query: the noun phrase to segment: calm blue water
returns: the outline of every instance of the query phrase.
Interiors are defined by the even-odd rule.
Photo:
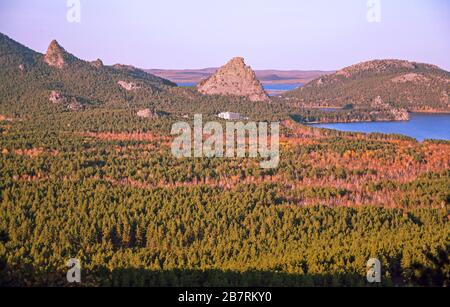
[[[295,84],[263,84],[264,89],[267,90],[268,90],[287,91],[296,89],[297,88],[303,86],[303,84],[299,83]]]
[[[184,83],[177,83],[178,86],[183,87],[187,87],[196,86],[197,83],[193,82],[188,82]]]
[[[371,133],[375,132],[389,134],[400,134],[412,137],[422,142],[425,139],[431,139],[450,140],[450,114],[434,114],[412,113],[410,121],[396,122],[375,122],[353,123],[321,124],[310,125],[312,126],[337,130],[344,131],[358,132]]]
[[[273,90],[286,91],[295,89],[301,86],[303,86],[303,84],[299,83],[295,84],[263,84],[264,89],[267,90]],[[183,83],[182,81],[182,83],[178,83],[177,85],[183,87],[189,87],[197,85],[195,84],[197,83],[187,82]]]

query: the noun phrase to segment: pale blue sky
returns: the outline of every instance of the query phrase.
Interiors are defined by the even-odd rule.
[[[380,58],[398,58],[435,64],[450,71],[450,0],[381,0],[381,23],[371,23],[367,21],[367,0],[196,0],[81,0],[81,23],[69,23],[66,18],[68,0],[0,0],[0,31],[37,51],[44,52],[52,39],[56,39],[69,51],[82,59],[91,60],[101,57],[106,64],[123,63],[145,68],[201,68],[221,65],[231,57],[242,56],[256,69],[310,69],[333,70],[362,61]]]

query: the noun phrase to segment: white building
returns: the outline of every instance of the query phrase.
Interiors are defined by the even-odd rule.
[[[222,119],[229,120],[237,120],[248,119],[244,117],[243,117],[238,113],[227,112],[223,112],[217,115],[217,116]]]

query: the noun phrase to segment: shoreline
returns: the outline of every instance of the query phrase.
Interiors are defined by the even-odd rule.
[[[390,122],[394,123],[401,122],[408,122],[411,120],[392,120],[388,119],[390,120],[377,120],[369,121],[365,120],[361,121],[354,120],[356,121],[349,121],[343,122],[345,121],[327,122],[309,122],[303,124],[312,125],[317,125],[336,124],[344,124],[363,123],[386,123]]]
[[[422,114],[450,114],[450,111],[440,110],[420,110],[422,111],[416,110],[410,110],[412,111],[407,111],[411,114],[417,113]]]
[[[362,121],[340,122],[327,122],[301,123],[311,128],[333,130],[344,132],[348,132],[368,134],[372,133],[391,134],[397,134],[413,138],[420,142],[429,139],[450,142],[450,135],[447,131],[446,128],[450,122],[449,120],[450,113],[414,112],[410,120],[398,121],[392,120],[384,121],[380,120],[376,121]],[[434,122],[438,125],[433,125]],[[416,114],[415,119],[414,114]]]
[[[359,120],[345,121],[328,121],[303,122],[303,124],[310,125],[334,124],[341,124],[362,123],[383,123],[390,122],[394,123],[399,122],[410,122],[411,118],[407,119],[409,120],[389,120],[391,119],[385,120],[374,120],[370,121],[366,120],[358,121]],[[407,112],[411,115],[417,114],[424,115],[450,115],[450,111],[409,111]],[[338,108],[328,107],[321,107],[319,108],[310,108],[313,109],[334,109],[343,110],[342,106]]]
[[[406,120],[377,120],[369,121],[365,120],[361,121],[356,120],[354,121],[338,121],[332,122],[334,121],[316,122],[303,122],[303,124],[310,125],[334,124],[342,124],[363,123],[385,123],[389,122],[393,123],[402,122],[409,122],[412,120],[410,119]],[[415,112],[409,112],[409,114],[434,115],[450,115],[450,111],[434,112],[419,112],[413,111]]]

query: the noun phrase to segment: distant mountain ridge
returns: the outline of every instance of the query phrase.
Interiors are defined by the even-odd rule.
[[[310,71],[292,70],[254,70],[257,78],[264,84],[303,84],[322,76],[333,73],[335,71],[322,71],[314,70]],[[178,84],[183,83],[194,83],[196,84],[209,77],[216,72],[218,68],[206,68],[202,69],[169,70],[161,69],[145,69],[145,71],[157,76],[167,79]]]
[[[259,110],[264,109],[265,114],[272,114],[261,104],[256,108],[247,102],[261,100],[270,101],[261,85],[269,80],[283,83],[296,72],[288,72],[284,75],[272,70],[263,71],[265,75],[259,78],[257,73],[245,73],[246,69],[237,70],[238,73],[219,82],[213,82],[209,89],[199,89],[176,87],[175,83],[132,66],[120,64],[107,66],[99,59],[90,62],[80,59],[66,51],[56,40],[51,42],[46,54],[36,52],[0,33],[0,116],[5,119],[22,118],[30,114],[50,114],[56,111],[70,112],[88,108],[104,107],[109,110],[112,106],[130,110],[134,114],[139,109],[146,109],[183,114],[202,108],[213,114],[226,110],[259,116]],[[278,107],[283,112],[297,112],[298,107],[344,107],[355,113],[362,112],[373,115],[373,120],[381,120],[379,114],[390,114],[385,118],[407,119],[408,111],[437,112],[450,112],[449,96],[450,73],[434,65],[397,60],[376,60],[350,66],[331,74],[320,75],[302,88],[288,92],[280,98],[274,97],[272,101],[284,103],[270,105]],[[214,67],[197,72],[197,77],[206,80],[211,77],[203,78],[205,74],[218,73]],[[236,94],[236,97],[217,97],[213,94],[228,96]],[[352,120],[362,118],[359,116],[352,116]],[[221,88],[222,93],[214,90]],[[311,72],[311,75],[322,72]]]
[[[361,63],[347,67],[333,74],[317,78],[301,88],[285,93],[283,97],[304,106],[325,107],[342,107],[350,105],[357,107],[377,107],[381,105],[402,108],[412,111],[423,111],[450,112],[450,106],[448,98],[450,88],[450,73],[434,65],[400,60],[390,60],[376,60]]]

